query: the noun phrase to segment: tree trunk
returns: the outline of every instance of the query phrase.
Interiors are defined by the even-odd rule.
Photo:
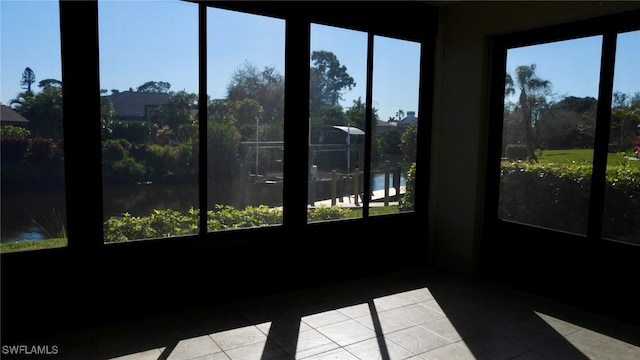
[[[534,138],[532,126],[532,115],[531,110],[528,104],[527,96],[525,91],[521,90],[520,98],[520,102],[522,114],[522,118],[524,129],[525,139],[528,159],[531,161],[538,161],[537,157],[535,154]]]

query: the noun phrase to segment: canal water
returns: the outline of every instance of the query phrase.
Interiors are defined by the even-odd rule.
[[[63,191],[42,191],[36,192],[2,193],[0,220],[0,242],[11,242],[25,240],[35,240],[56,237],[56,234],[48,234],[65,222],[65,203]],[[104,211],[105,217],[118,216],[128,212],[135,216],[145,216],[155,209],[170,209],[185,211],[191,208],[198,208],[198,197],[197,186],[189,185],[167,185],[142,184],[138,185],[105,188],[104,199]],[[233,189],[233,183],[223,187],[209,187],[209,197],[221,204],[228,204],[241,208],[247,205],[246,200],[241,197],[244,192],[239,189]],[[260,191],[254,191],[250,196],[253,201],[270,206],[281,202],[281,193],[268,186],[262,186]],[[384,174],[378,174],[373,177],[372,190],[384,189]],[[404,175],[400,180],[400,185],[404,187]],[[390,186],[394,186],[392,176],[390,176]]]

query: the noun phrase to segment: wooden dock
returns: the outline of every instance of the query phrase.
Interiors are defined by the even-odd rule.
[[[315,201],[313,207],[325,206],[328,207],[334,206],[359,208],[363,206],[363,201],[360,195],[357,200],[353,194],[348,196],[339,197],[335,199],[328,199]],[[385,189],[373,191],[369,206],[372,207],[381,206],[398,205],[398,201],[384,201],[385,197]],[[388,199],[392,199],[395,198],[395,188],[392,187],[388,189]],[[400,194],[404,193],[406,187],[402,186],[400,188]]]

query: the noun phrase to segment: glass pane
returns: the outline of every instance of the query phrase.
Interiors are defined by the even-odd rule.
[[[282,223],[283,189],[283,145],[285,22],[279,19],[218,9],[208,8],[207,13],[207,89],[209,98],[207,123],[208,189],[208,232],[260,226],[278,225]]]
[[[1,137],[1,217],[0,252],[8,252],[67,246],[62,119],[62,90],[59,6],[57,1],[2,1],[0,15],[0,42],[2,46],[0,53],[2,97],[0,101]]]
[[[311,24],[310,92],[309,176],[308,201],[309,207],[308,222],[322,221],[355,217],[361,217],[364,160],[366,73],[367,51],[367,33],[316,24]]]
[[[500,219],[522,223],[579,234],[586,235],[592,163],[602,38],[597,36],[511,49],[507,52],[507,72],[505,78],[505,104],[504,109],[499,214]]]
[[[188,2],[172,0],[168,1],[99,1],[99,28],[101,103],[101,118],[103,129],[103,182],[105,233],[105,243],[185,235],[198,232],[198,144],[197,112],[198,70],[198,5]]]
[[[603,237],[614,240],[640,244],[640,173],[640,31],[618,34],[615,60],[613,97],[611,119],[609,150],[605,188],[605,198],[603,228]]]
[[[371,154],[371,215],[413,210],[414,194],[411,190],[411,183],[407,184],[407,179],[413,179],[411,173],[415,171],[416,147],[418,119],[416,111],[418,107],[420,68],[420,43],[377,36],[374,39],[373,105],[374,121]],[[378,212],[378,207],[384,207]]]

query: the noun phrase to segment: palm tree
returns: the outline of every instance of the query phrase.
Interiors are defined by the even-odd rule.
[[[514,94],[515,94],[515,90],[514,83],[513,79],[511,75],[507,73],[505,76],[505,88],[504,97],[506,98]]]
[[[517,86],[520,92],[519,97],[519,103],[521,111],[526,145],[527,149],[527,155],[530,161],[538,161],[537,156],[535,154],[535,141],[533,129],[533,125],[532,109],[539,100],[541,94],[546,95],[551,89],[551,82],[548,80],[544,80],[538,77],[535,72],[536,68],[535,64],[529,65],[521,65],[516,68],[515,73]],[[509,76],[505,81],[508,89]]]

